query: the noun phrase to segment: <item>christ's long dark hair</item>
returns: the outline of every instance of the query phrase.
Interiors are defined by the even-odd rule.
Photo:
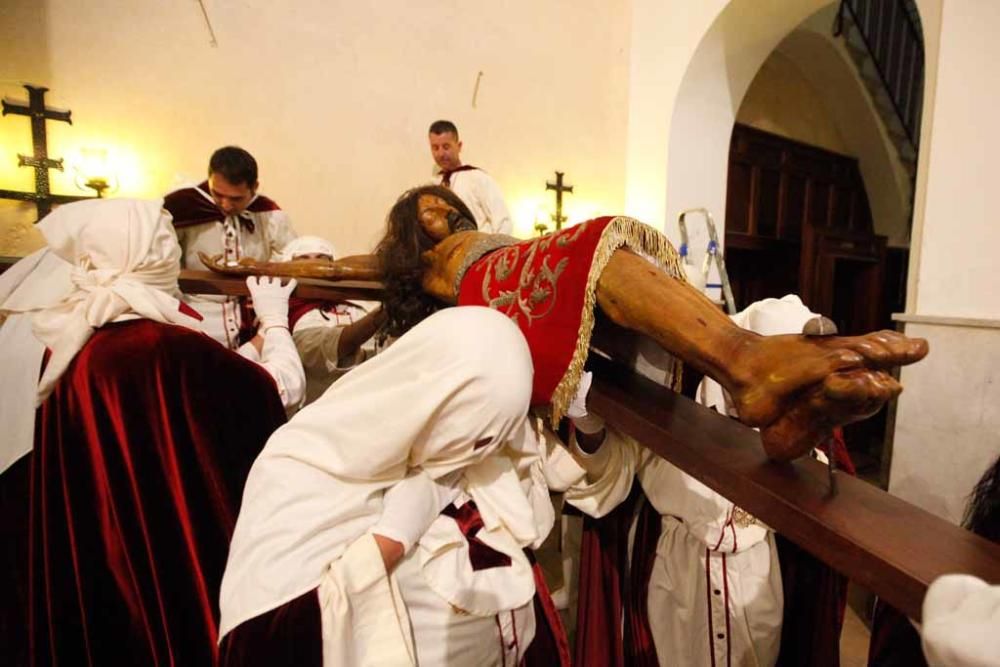
[[[419,221],[418,214],[418,201],[421,195],[432,195],[440,198],[457,210],[463,219],[461,224],[474,226],[474,216],[467,206],[451,190],[441,186],[434,185],[414,188],[403,193],[389,212],[386,222],[386,232],[375,251],[383,272],[384,288],[383,308],[387,316],[387,321],[381,333],[382,337],[398,337],[437,310],[445,306],[441,302],[425,293],[422,288],[422,280],[425,267],[422,261],[422,254],[435,246],[437,242],[426,233]]]
[[[963,520],[963,526],[975,533],[992,541],[1000,543],[1000,457],[998,457],[976,485],[971,493]]]

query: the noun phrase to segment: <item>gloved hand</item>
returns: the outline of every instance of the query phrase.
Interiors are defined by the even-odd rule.
[[[281,278],[264,276],[259,277],[249,276],[246,281],[259,322],[259,329],[262,333],[271,326],[288,327],[288,303],[290,295],[297,285],[297,281],[291,278],[286,285],[281,285]]]
[[[376,534],[384,536],[403,544],[404,553],[408,553],[419,540],[444,508],[454,501],[460,491],[457,483],[461,473],[454,473],[435,482],[422,468],[411,472],[408,476],[386,491],[383,498],[383,513],[371,530]]]
[[[586,405],[586,401],[592,382],[592,372],[586,371],[581,375],[576,394],[570,403],[566,411],[566,416],[572,419],[578,419],[587,415],[588,411]]]

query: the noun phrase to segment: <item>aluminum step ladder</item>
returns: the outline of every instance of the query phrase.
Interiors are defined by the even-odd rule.
[[[689,250],[689,237],[685,218],[690,214],[699,213],[704,216],[709,236],[709,240],[704,259],[702,263],[701,272],[706,288],[721,288],[727,312],[731,315],[737,313],[733,295],[725,264],[725,260],[719,242],[716,227],[711,213],[705,208],[693,208],[682,211],[679,215],[678,223],[680,228],[681,242],[679,250],[681,261],[688,266],[692,266]],[[720,278],[721,283],[708,283],[709,268],[714,261]]]

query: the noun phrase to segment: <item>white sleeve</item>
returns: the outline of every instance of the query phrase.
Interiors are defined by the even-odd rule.
[[[264,343],[260,354],[252,343],[246,343],[237,350],[237,354],[263,367],[275,380],[283,406],[290,413],[300,408],[305,396],[305,387],[306,383],[303,365],[291,336],[285,327],[270,327],[264,334]]]
[[[343,327],[325,319],[318,309],[303,315],[296,324],[292,336],[304,367],[314,373],[323,374],[338,372],[346,372],[363,361],[366,355],[365,350],[359,347],[354,356],[341,365],[338,352],[339,342]]]
[[[286,327],[270,327],[264,333],[264,342],[259,363],[275,378],[283,406],[290,412],[300,408],[304,399],[306,382],[303,366],[291,335]]]
[[[539,447],[543,461],[543,473],[548,487],[552,492],[563,493],[572,486],[585,483],[586,471],[563,445],[557,434],[552,431],[546,424],[541,424],[536,429],[539,439]],[[540,418],[540,423],[545,420]]]
[[[319,602],[321,611],[324,664],[352,664],[364,666],[399,665],[415,665],[409,617],[394,577],[386,574],[381,555],[376,542],[370,533],[359,538],[349,546],[342,556],[330,565],[318,589]]]
[[[594,517],[599,518],[607,514],[628,497],[641,456],[639,446],[631,439],[608,425],[605,440],[594,454],[588,454],[581,450],[573,437],[570,446],[573,456],[586,472],[584,480],[566,490],[565,500],[585,513]]]
[[[250,361],[259,365],[261,361],[261,357],[255,346],[250,342],[245,343],[236,350],[236,353]]]
[[[272,257],[280,255],[288,243],[297,237],[288,215],[285,211],[279,209],[270,212],[267,218],[268,232],[268,237],[270,245],[270,252]]]
[[[189,251],[189,245],[191,244],[191,240],[189,237],[188,228],[173,228],[177,237],[178,243],[182,250],[180,260],[180,265],[181,269],[186,269],[190,268],[200,270],[204,270],[204,267],[200,266],[188,266],[188,260],[187,256]]]
[[[489,233],[510,235],[512,231],[512,219],[499,186],[491,176],[486,175],[481,194],[481,203],[488,217],[490,229],[479,230]]]

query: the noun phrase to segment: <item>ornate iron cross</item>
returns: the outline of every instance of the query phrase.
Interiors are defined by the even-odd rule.
[[[64,111],[45,108],[44,97],[47,88],[25,84],[29,97],[29,103],[25,105],[6,99],[2,99],[2,116],[10,114],[28,116],[31,120],[33,156],[18,155],[19,166],[33,167],[35,171],[35,193],[0,189],[0,199],[10,199],[35,202],[39,220],[49,213],[53,203],[64,203],[91,198],[85,196],[51,195],[48,170],[53,169],[63,170],[63,159],[50,159],[47,154],[46,120],[56,120],[72,124],[70,110]]]
[[[555,225],[555,230],[559,232],[563,223],[567,221],[567,217],[563,215],[563,193],[573,193],[573,186],[563,184],[563,180],[564,172],[556,171],[556,183],[546,182],[546,191],[551,190],[555,190],[556,204],[556,211],[551,217]]]

